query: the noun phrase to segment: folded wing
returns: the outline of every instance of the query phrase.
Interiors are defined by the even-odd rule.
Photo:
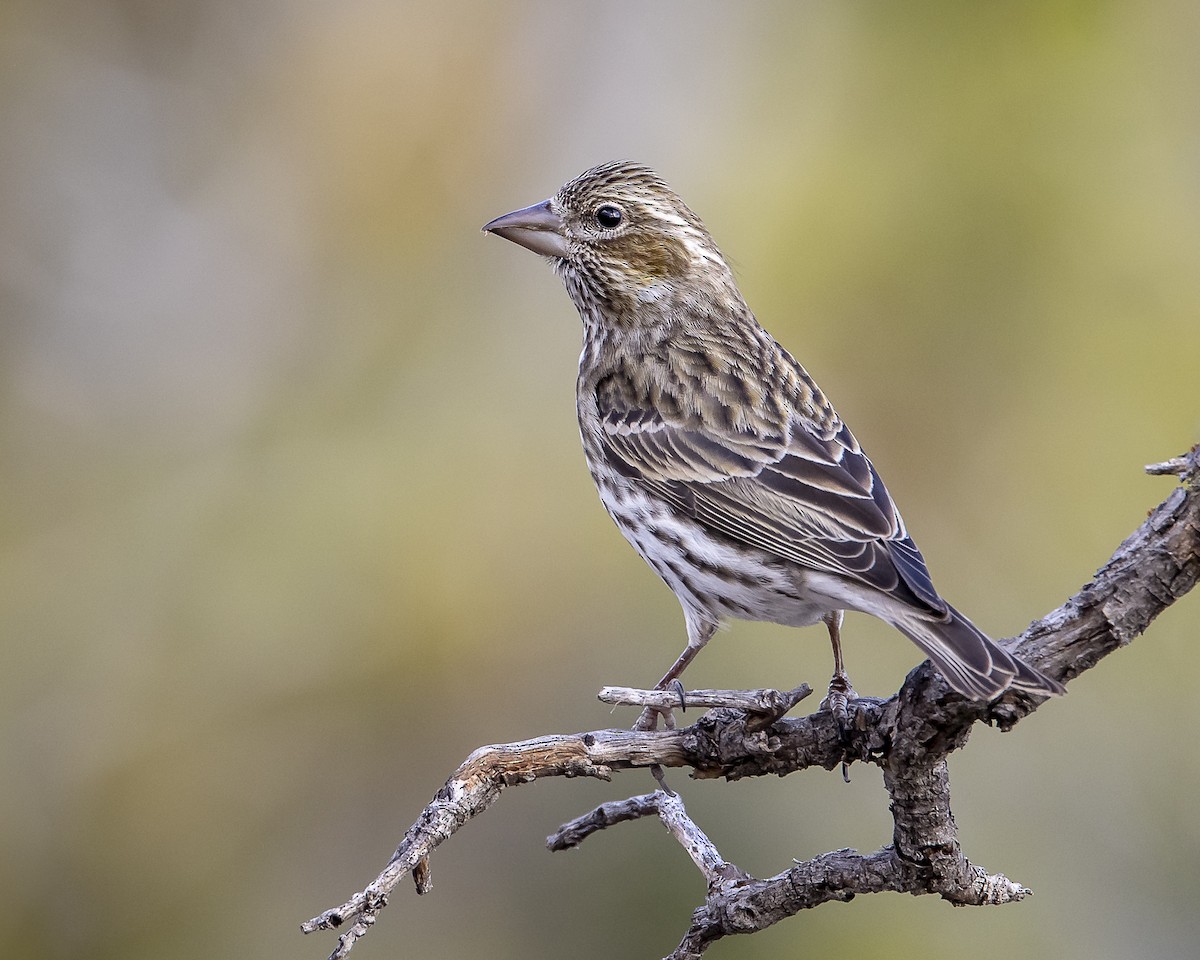
[[[710,532],[817,571],[835,575],[889,595],[928,616],[949,617],[949,607],[934,588],[923,557],[907,533],[901,517],[879,475],[846,426],[834,414],[821,425],[790,408],[783,411],[778,423],[748,425],[723,412],[672,416],[637,395],[631,383],[612,383],[612,376],[597,389],[603,449],[613,468],[688,514]],[[704,402],[691,404],[693,411],[705,411]],[[679,410],[680,403],[659,405]]]

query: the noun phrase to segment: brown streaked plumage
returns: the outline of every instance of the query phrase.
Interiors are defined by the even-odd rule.
[[[543,203],[500,217],[483,227],[549,258],[584,320],[577,394],[580,428],[587,461],[603,504],[628,540],[674,591],[684,610],[689,644],[658,686],[674,681],[725,618],[771,621],[797,627],[825,621],[836,651],[833,694],[850,691],[841,663],[838,633],[843,609],[867,612],[895,626],[928,655],[953,689],[974,700],[993,699],[1011,686],[1042,695],[1064,693],[1063,687],[994,643],[937,594],[924,561],[875,468],[814,380],[758,323],[740,295],[730,269],[701,221],[652,170],[636,163],[613,162],[588,170]]]

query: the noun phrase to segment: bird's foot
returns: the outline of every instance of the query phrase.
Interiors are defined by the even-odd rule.
[[[655,731],[658,727],[658,718],[662,716],[664,727],[668,730],[676,729],[676,725],[672,707],[647,706],[643,710],[633,728],[636,732]],[[681,711],[686,711],[686,697],[684,688],[679,680],[675,678],[665,689],[670,689],[676,693]]]
[[[847,675],[843,672],[836,672],[831,679],[827,695],[820,704],[820,709],[828,709],[832,715],[841,741],[844,747],[849,748],[852,728],[849,707],[851,702],[858,699],[858,695],[852,686]],[[843,780],[849,784],[848,762],[844,759],[841,766]]]
[[[834,674],[829,684],[827,696],[821,701],[820,709],[828,709],[833,716],[843,740],[850,731],[849,711],[848,709],[850,701],[858,699],[858,694],[853,688],[846,674],[840,672]]]
[[[663,719],[664,726],[668,731],[676,728],[672,707],[647,706],[643,710],[633,728],[635,731],[644,732],[657,730],[659,717]],[[667,783],[661,764],[652,764],[649,769],[660,789],[674,797],[675,793]],[[686,699],[684,689],[679,680],[675,679],[662,689],[671,689],[676,693],[681,711],[686,709]]]

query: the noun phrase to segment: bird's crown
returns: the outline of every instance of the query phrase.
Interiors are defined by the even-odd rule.
[[[579,262],[602,266],[616,278],[622,277],[637,286],[680,278],[704,263],[725,265],[703,222],[654,170],[643,164],[622,160],[596,166],[564,185],[551,200]]]

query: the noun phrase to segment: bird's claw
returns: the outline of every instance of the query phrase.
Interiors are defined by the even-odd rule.
[[[687,706],[685,690],[680,680],[676,679],[671,682],[670,688],[675,691],[678,697],[681,712],[686,712]]]

